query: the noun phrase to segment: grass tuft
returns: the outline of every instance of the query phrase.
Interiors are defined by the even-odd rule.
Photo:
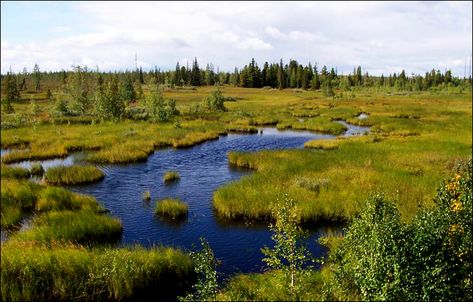
[[[166,198],[157,202],[155,211],[156,215],[166,218],[177,219],[185,218],[188,213],[188,204],[177,199]]]
[[[29,178],[30,176],[30,171],[24,168],[19,167],[15,167],[2,164],[1,167],[1,178],[7,178],[22,179]]]
[[[164,174],[163,179],[163,180],[165,183],[169,183],[177,181],[180,179],[180,175],[179,172],[175,171],[168,171]]]
[[[55,185],[75,185],[80,184],[93,183],[102,180],[105,176],[103,172],[99,169],[93,166],[58,166],[50,168],[46,171],[45,175],[45,179],[47,183]]]

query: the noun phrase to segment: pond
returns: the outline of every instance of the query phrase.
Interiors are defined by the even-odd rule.
[[[218,187],[252,173],[251,170],[235,168],[228,164],[227,155],[228,151],[253,151],[273,149],[303,148],[304,142],[314,139],[323,139],[335,137],[306,131],[280,131],[274,128],[261,128],[258,134],[233,134],[186,149],[161,149],[154,152],[146,162],[133,164],[99,166],[107,174],[102,182],[83,186],[68,186],[72,191],[95,196],[99,202],[111,211],[111,215],[121,219],[123,226],[123,234],[120,245],[140,244],[144,246],[156,246],[161,245],[178,247],[189,250],[199,248],[199,237],[205,237],[214,251],[215,255],[222,263],[217,270],[224,275],[236,273],[260,272],[263,268],[261,248],[265,246],[272,246],[271,233],[265,224],[249,223],[230,223],[222,221],[215,215],[212,204],[213,193]],[[171,223],[159,219],[154,214],[155,200],[167,197],[179,198],[189,204],[189,214],[187,220],[180,223]],[[315,257],[324,256],[325,249],[317,243],[317,239],[329,230],[341,230],[338,226],[323,225],[310,229],[309,248]],[[169,170],[177,170],[181,177],[180,181],[170,184],[163,184],[163,174]],[[350,129],[342,135],[358,135],[366,132],[369,128],[350,125],[341,122]],[[82,154],[74,155],[54,163],[60,164],[76,164],[81,162]],[[142,195],[145,190],[151,191],[151,202],[143,202]],[[27,168],[32,163],[24,162],[19,164]],[[47,169],[52,162],[48,161]]]

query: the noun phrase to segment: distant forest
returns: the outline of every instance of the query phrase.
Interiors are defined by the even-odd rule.
[[[99,80],[99,74],[102,81],[112,77],[117,77],[120,82],[130,81],[138,84],[157,84],[172,86],[197,86],[230,85],[249,88],[257,88],[268,87],[282,89],[288,88],[311,89],[335,89],[348,90],[353,87],[390,87],[398,90],[417,91],[423,91],[440,85],[449,86],[458,86],[465,82],[471,83],[471,78],[463,79],[452,76],[450,69],[443,72],[433,69],[423,75],[407,75],[404,70],[388,75],[374,76],[363,70],[361,66],[354,68],[352,72],[346,75],[340,75],[336,68],[324,66],[320,67],[309,63],[305,66],[292,59],[285,65],[281,59],[279,63],[271,63],[265,62],[261,68],[253,59],[241,69],[235,68],[233,72],[216,71],[213,64],[207,64],[204,69],[199,64],[196,57],[190,66],[181,66],[177,63],[175,69],[166,71],[156,68],[146,71],[140,67],[135,70],[119,72],[103,72],[86,67],[76,66],[71,71],[41,72],[39,66],[35,65],[31,73],[25,67],[22,73],[8,73],[2,75],[2,86],[5,86],[5,78],[12,77],[19,91],[28,90],[56,90],[63,87],[74,73],[81,73],[92,81],[88,83],[93,89],[94,83]]]

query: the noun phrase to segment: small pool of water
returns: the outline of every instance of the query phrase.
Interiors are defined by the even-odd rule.
[[[105,207],[111,211],[111,215],[121,219],[123,226],[121,245],[140,244],[146,246],[165,245],[191,250],[199,248],[199,237],[206,237],[216,256],[221,262],[218,270],[225,275],[236,273],[260,272],[264,267],[262,261],[263,255],[260,250],[264,246],[272,246],[271,234],[266,225],[251,223],[229,223],[218,219],[213,210],[212,201],[213,192],[219,187],[253,172],[249,170],[233,167],[228,164],[227,153],[231,151],[243,151],[247,152],[263,150],[302,148],[307,140],[333,138],[333,135],[316,134],[308,131],[278,130],[274,128],[260,128],[259,134],[233,134],[186,149],[163,149],[155,151],[146,162],[123,165],[110,165],[100,166],[107,175],[101,183],[69,187],[72,191],[95,196]],[[189,214],[187,220],[177,224],[161,220],[153,214],[156,200],[166,197],[175,197],[187,202],[189,206]],[[316,242],[326,231],[340,231],[340,227],[324,225],[311,228],[308,240],[309,248],[315,257],[324,256],[326,250]],[[45,168],[59,164],[70,165],[81,161],[81,156],[72,155],[62,160],[40,161]],[[179,171],[181,180],[168,186],[163,183],[163,174],[169,170]],[[363,135],[369,128],[350,125],[340,122],[349,128],[344,135]],[[151,192],[152,202],[144,202],[141,195],[146,189]],[[32,163],[18,163],[26,167]]]

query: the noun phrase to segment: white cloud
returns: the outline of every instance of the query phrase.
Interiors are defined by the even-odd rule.
[[[70,27],[62,26],[53,26],[55,27],[51,27],[49,30],[50,33],[63,33],[71,30],[71,28]]]
[[[339,71],[350,72],[354,66],[361,65],[371,72],[400,72],[396,68],[404,68],[408,72],[420,73],[433,68],[452,68],[454,73],[463,75],[463,65],[471,50],[472,39],[471,12],[471,3],[441,2],[398,3],[393,2],[193,2],[80,2],[74,4],[77,14],[83,16],[84,24],[68,24],[62,21],[60,26],[50,27],[49,32],[62,34],[40,37],[35,43],[25,40],[20,42],[2,41],[1,46],[2,73],[12,66],[13,70],[19,71],[26,65],[29,69],[37,62],[43,70],[69,68],[73,61],[96,65],[101,69],[134,68],[134,55],[138,54],[139,64],[146,68],[155,66],[174,69],[177,60],[181,65],[197,56],[201,65],[212,62],[222,70],[233,70],[234,66],[243,66],[253,57],[261,64],[266,60],[276,63],[282,57],[286,62],[290,58],[297,59],[304,64],[309,62],[338,67]],[[2,28],[2,32],[9,33],[10,28]],[[18,22],[24,22],[23,16],[19,16]]]
[[[237,44],[238,48],[246,50],[269,50],[273,48],[270,44],[265,42],[260,39],[256,38],[248,38],[250,39],[245,39]]]

